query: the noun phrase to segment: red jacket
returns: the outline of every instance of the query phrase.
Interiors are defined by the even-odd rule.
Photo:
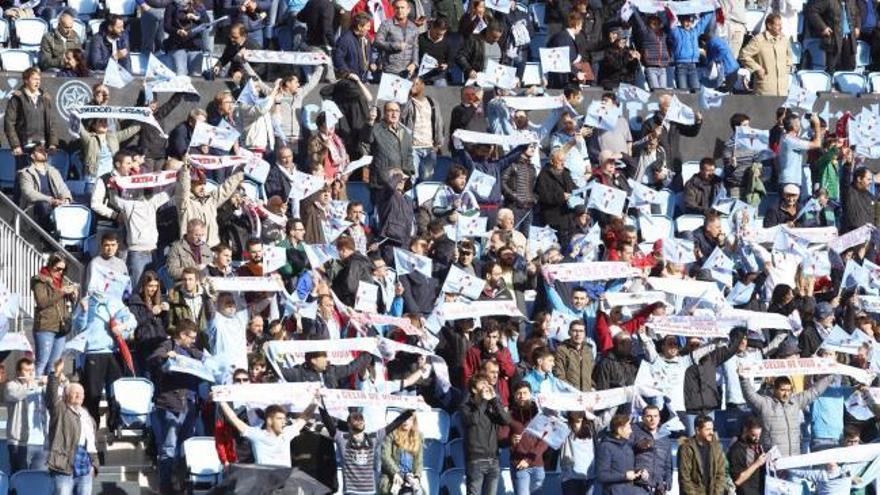
[[[361,0],[356,4],[355,4],[351,11],[351,16],[352,18],[359,13],[364,12],[368,14],[371,18],[370,29],[367,35],[371,43],[375,39],[376,30],[380,27],[372,21],[373,17],[372,12],[368,7],[368,0]],[[386,0],[381,0],[382,8],[384,12],[384,19],[393,19],[394,11],[391,4]]]
[[[478,344],[471,347],[466,354],[463,365],[463,389],[467,389],[468,383],[471,377],[479,371],[482,363],[492,357],[494,357],[499,364],[499,380],[497,386],[497,393],[502,404],[508,406],[509,390],[508,380],[514,376],[515,372],[515,366],[512,360],[511,354],[507,348],[500,347],[499,351],[492,355],[483,352],[482,345]]]
[[[215,446],[219,459],[224,465],[238,462],[235,446],[234,427],[226,422],[223,418],[221,414],[217,414],[214,431],[215,442]]]
[[[597,343],[600,352],[604,355],[613,348],[613,344],[610,329],[611,324],[608,319],[608,315],[603,312],[599,311],[596,318],[596,328]],[[638,312],[629,320],[618,325],[621,329],[632,335],[646,322],[656,306],[655,303],[644,308]]]

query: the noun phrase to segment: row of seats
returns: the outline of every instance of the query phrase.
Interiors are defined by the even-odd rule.
[[[880,72],[865,74],[855,71],[837,71],[833,75],[821,70],[800,70],[794,76],[800,86],[814,92],[829,92],[833,90],[855,96],[868,93],[880,93]]]

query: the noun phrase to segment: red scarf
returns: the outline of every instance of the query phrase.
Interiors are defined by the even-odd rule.
[[[62,286],[63,278],[62,273],[64,272],[59,272],[59,275],[54,275],[54,272],[51,272],[49,267],[47,266],[40,269],[40,275],[50,278],[52,282],[52,286],[58,291],[62,290]]]

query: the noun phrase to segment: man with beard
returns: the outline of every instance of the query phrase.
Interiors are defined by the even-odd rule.
[[[238,276],[251,277],[261,277],[264,275],[263,264],[263,244],[261,240],[256,238],[252,238],[247,241],[246,247],[248,255],[248,261],[240,266],[236,271]],[[273,301],[272,298],[273,294],[264,292],[245,292],[245,299],[251,314],[262,313],[266,312]]]
[[[764,477],[766,469],[767,454],[763,450],[760,443],[762,428],[760,421],[756,417],[750,416],[744,420],[741,434],[730,447],[727,453],[731,478],[736,486],[736,495],[760,495],[764,493]]]
[[[513,300],[512,292],[509,290],[503,277],[503,267],[499,262],[492,260],[488,260],[483,265],[482,269],[483,273],[483,277],[486,282],[485,288],[480,296],[480,300]]]
[[[465,357],[463,365],[463,384],[467,384],[472,377],[479,372],[482,363],[491,359],[498,363],[500,370],[499,386],[507,388],[507,381],[514,376],[516,369],[509,350],[501,345],[501,337],[500,326],[495,320],[490,320],[485,327],[485,331],[482,341],[469,349]],[[498,396],[508,395],[502,392]]]
[[[726,238],[722,230],[720,215],[717,212],[711,211],[705,214],[703,226],[696,230],[685,236],[694,242],[694,247],[697,264],[702,264],[712,253],[716,247],[725,248]]]

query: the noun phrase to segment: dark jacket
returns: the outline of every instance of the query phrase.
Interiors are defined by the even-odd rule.
[[[168,326],[168,312],[163,312],[156,316],[144,302],[140,294],[133,294],[129,300],[128,305],[137,322],[137,326],[135,330],[135,337],[140,354],[146,357],[150,356],[161,344],[169,339],[166,329]]]
[[[177,413],[186,411],[187,403],[192,401],[197,396],[200,378],[189,374],[164,371],[163,366],[167,360],[168,352],[173,350],[180,355],[188,355],[194,359],[202,360],[202,352],[194,348],[183,348],[172,340],[167,340],[157,347],[148,360],[156,386],[155,402],[157,407]]]
[[[699,174],[694,174],[684,186],[684,192],[685,212],[689,214],[705,214],[711,210],[713,202],[722,188],[722,179],[713,174],[708,181],[704,180]]]
[[[370,166],[370,188],[381,189],[383,184],[388,184],[389,172],[394,168],[399,168],[406,174],[412,176],[415,171],[413,164],[412,151],[413,147],[412,140],[412,132],[401,125],[398,125],[398,132],[393,132],[385,122],[380,122],[370,127],[366,127],[365,131],[369,133],[367,140],[370,144],[373,160]]]
[[[340,365],[340,366],[329,364],[323,373],[320,373],[311,367],[308,362],[289,368],[282,369],[282,379],[287,382],[322,382],[327,388],[343,388],[343,380],[356,373],[358,373],[362,370],[371,362],[372,356],[368,353],[361,353],[358,357],[346,365]]]
[[[576,60],[579,54],[577,40],[571,36],[568,30],[563,28],[549,39],[547,44],[548,48],[569,47],[569,58],[572,63]],[[555,73],[547,73],[549,87],[558,89],[575,80],[574,75],[577,70],[573,70],[571,74]]]
[[[606,50],[605,55],[599,64],[598,77],[598,81],[601,86],[607,90],[615,89],[620,83],[634,84],[635,76],[640,64],[639,60],[633,57],[628,49],[622,49],[610,48]]]
[[[289,198],[291,187],[291,183],[287,176],[287,174],[281,170],[279,165],[273,164],[268,173],[264,186],[265,192],[267,197],[278,196],[282,198]]]
[[[534,191],[536,180],[536,173],[533,164],[527,160],[520,159],[515,162],[502,173],[501,189],[504,200],[504,207],[523,209],[531,209],[537,202]]]
[[[349,306],[354,306],[359,284],[361,282],[372,283],[372,264],[368,258],[359,252],[355,252],[346,260],[342,262],[342,268],[332,280],[332,290],[341,301]]]
[[[438,335],[439,341],[435,349],[436,354],[444,359],[449,369],[450,381],[453,386],[460,388],[465,388],[463,367],[467,353],[471,345],[471,341],[461,333],[449,325],[444,325],[441,329]]]
[[[612,351],[608,353],[607,357],[601,360],[598,365],[594,368],[593,377],[594,386],[596,390],[603,390],[633,385],[638,369],[638,363],[633,357],[629,356],[622,358]]]
[[[554,173],[549,166],[545,166],[538,175],[535,188],[538,203],[543,221],[548,225],[556,229],[567,229],[570,223],[569,218],[572,212],[567,203],[563,193],[571,193],[576,187],[568,169],[563,169],[561,173]]]
[[[720,443],[716,437],[709,446],[709,466],[704,465],[702,456],[696,439],[692,437],[681,440],[678,454],[679,486],[681,495],[721,495],[726,493],[726,460]],[[709,486],[705,485],[703,472],[708,469]]]
[[[94,429],[94,422],[84,407],[80,407],[78,412],[64,403],[64,396],[59,393],[59,380],[50,372],[44,400],[50,415],[50,421],[47,439],[48,451],[47,466],[50,471],[69,475],[73,473],[74,460],[81,433],[81,415],[85,415],[87,423],[91,423]],[[97,453],[90,453],[89,456],[93,467],[99,466]]]
[[[414,313],[427,315],[432,312],[439,287],[439,280],[427,277],[422,273],[414,271],[399,277],[399,281],[403,287],[404,313]]]
[[[766,215],[763,221],[763,228],[769,228],[778,225],[786,224],[795,220],[795,214],[792,214],[781,208],[781,199],[780,202],[767,211]],[[844,214],[846,214],[846,208],[844,208]]]
[[[634,469],[635,463],[635,456],[632,444],[627,440],[609,436],[599,443],[596,454],[596,469],[597,479],[603,486],[602,493],[608,495],[636,495],[644,493],[641,488],[636,487],[633,482],[627,480],[626,473]]]
[[[820,39],[822,48],[827,52],[838,53],[843,49],[843,43],[842,22],[844,13],[839,0],[810,0],[804,7],[804,19],[811,36]],[[862,18],[859,5],[856,0],[845,0],[847,18],[851,32],[855,29],[860,27]],[[832,34],[827,37],[821,36],[826,27],[832,29]],[[854,51],[856,44],[854,40],[850,46]]]
[[[869,191],[856,189],[852,184],[852,165],[844,166],[842,175],[840,180],[841,198],[843,203],[840,233],[842,234],[860,227],[869,223],[874,223],[875,209],[875,204],[874,199]]]
[[[231,23],[241,23],[244,25],[246,32],[250,33],[262,30],[268,24],[269,18],[269,12],[272,7],[272,0],[256,0],[256,9],[250,13],[241,11],[240,7],[244,2],[240,0],[230,0],[228,3],[224,2]],[[265,17],[260,16],[265,13]]]
[[[106,33],[106,21],[102,26],[98,35],[92,37],[88,47],[87,60],[88,65],[91,70],[105,70],[113,51],[111,44],[107,38]],[[124,49],[130,49],[130,45],[127,30],[123,32],[117,41],[116,39],[117,50]],[[131,69],[130,53],[116,62],[130,72]]]
[[[169,138],[162,135],[159,130],[152,126],[143,125],[138,133],[139,147],[147,158],[156,159],[163,159],[169,156],[166,152],[166,148]],[[175,93],[164,103],[159,106],[153,114],[154,118],[164,127],[164,121],[166,117],[172,113],[183,99],[185,93]],[[188,140],[183,146],[188,147]]]
[[[474,160],[466,150],[462,150],[457,153],[458,162],[467,169],[469,174],[476,170],[491,176],[495,179],[493,186],[488,197],[481,197],[475,194],[479,204],[500,205],[503,200],[501,189],[502,175],[510,166],[518,160],[527,147],[526,145],[522,145],[515,148],[499,159],[488,159]]]
[[[761,453],[760,443],[753,447],[738,439],[728,449],[727,456],[729,463],[730,476],[734,481],[745,471],[751,466]],[[743,483],[736,488],[736,495],[764,495],[764,477],[766,470],[766,466],[761,466]]]
[[[648,483],[639,483],[654,488],[663,488],[667,491],[671,489],[673,468],[672,457],[672,440],[668,437],[655,437],[640,423],[635,423],[632,428],[632,435],[630,439],[633,443],[635,455],[635,469],[646,469],[650,474]]]
[[[413,209],[410,200],[401,193],[386,186],[384,197],[389,198],[377,204],[380,228],[378,232],[379,237],[387,240],[392,246],[408,248],[412,233],[412,227],[414,223]]]
[[[745,338],[745,332],[740,329],[735,329],[732,333],[728,344],[717,348],[701,359],[698,363],[691,366],[685,371],[684,386],[685,407],[689,413],[715,410],[721,406],[721,395],[716,383],[716,368],[735,355],[742,339]]]
[[[333,2],[329,0],[309,0],[297,16],[299,20],[308,26],[306,41],[309,46],[317,47],[330,46],[334,46],[335,28],[334,30],[335,7]]]
[[[358,37],[349,29],[337,39],[332,58],[334,68],[338,71],[346,71],[356,74],[360,79],[364,80],[369,68],[371,47],[368,39]],[[364,51],[364,43],[366,46]]]
[[[658,32],[650,29],[646,24],[641,14],[637,9],[633,9],[632,19],[634,19],[642,57],[641,62],[647,67],[655,67],[664,68],[669,65],[671,57],[668,46],[666,31],[662,29]]]
[[[445,233],[438,239],[433,239],[429,255],[433,261],[433,268],[432,272],[433,278],[439,281],[445,280],[450,268],[456,256],[457,247],[455,242],[449,238]]]
[[[479,72],[483,70],[486,64],[485,47],[485,42],[482,35],[477,35],[467,38],[458,53],[455,60],[466,78],[467,78],[471,70]],[[505,51],[502,47],[502,54],[499,63],[502,65],[508,65],[509,61]]]
[[[70,311],[67,305],[68,299],[61,290],[56,290],[52,283],[51,276],[39,274],[31,278],[30,285],[34,300],[34,319],[32,327],[34,331],[47,331],[63,335],[69,329],[70,317]]]
[[[698,121],[691,125],[685,125],[674,122],[669,122],[664,126],[664,117],[660,116],[658,111],[651,117],[654,125],[662,128],[659,141],[661,146],[668,152],[670,161],[669,164],[672,170],[676,173],[676,178],[681,177],[681,169],[682,159],[679,144],[681,136],[690,137],[696,137],[700,132],[702,121]]]
[[[10,148],[25,147],[30,144],[37,144],[41,143],[47,146],[58,146],[58,138],[51,123],[52,105],[51,96],[41,89],[35,105],[24,93],[22,88],[13,92],[7,105],[4,120],[4,129]]]
[[[171,132],[168,137],[166,151],[167,157],[182,160],[184,156],[189,152],[189,144],[192,138],[193,130],[186,120],[176,126]]]
[[[56,69],[62,68],[64,55],[67,50],[73,48],[82,48],[83,44],[76,32],[72,29],[67,37],[63,36],[57,28],[44,34],[41,41],[39,56],[39,66],[41,70]]]
[[[467,461],[498,459],[498,433],[499,427],[510,424],[511,416],[503,406],[497,396],[488,402],[476,397],[471,396],[461,407],[462,420],[465,430],[465,448]]]
[[[243,67],[243,61],[238,55],[242,49],[251,50],[258,50],[262,49],[262,46],[258,44],[249,37],[241,46],[228,41],[217,63],[221,67],[231,64],[230,69],[230,73],[235,69],[239,69]],[[254,68],[259,74],[258,66],[265,64],[254,64]]]
[[[164,42],[164,48],[166,52],[171,52],[176,50],[199,51],[203,50],[202,36],[198,33],[193,35],[192,30],[198,26],[210,22],[206,9],[202,4],[194,8],[192,2],[187,7],[175,2],[165,10],[163,22],[163,29],[168,36]],[[189,14],[196,14],[200,18],[194,21],[188,18]],[[182,29],[187,32],[187,36],[180,36],[177,31]]]

